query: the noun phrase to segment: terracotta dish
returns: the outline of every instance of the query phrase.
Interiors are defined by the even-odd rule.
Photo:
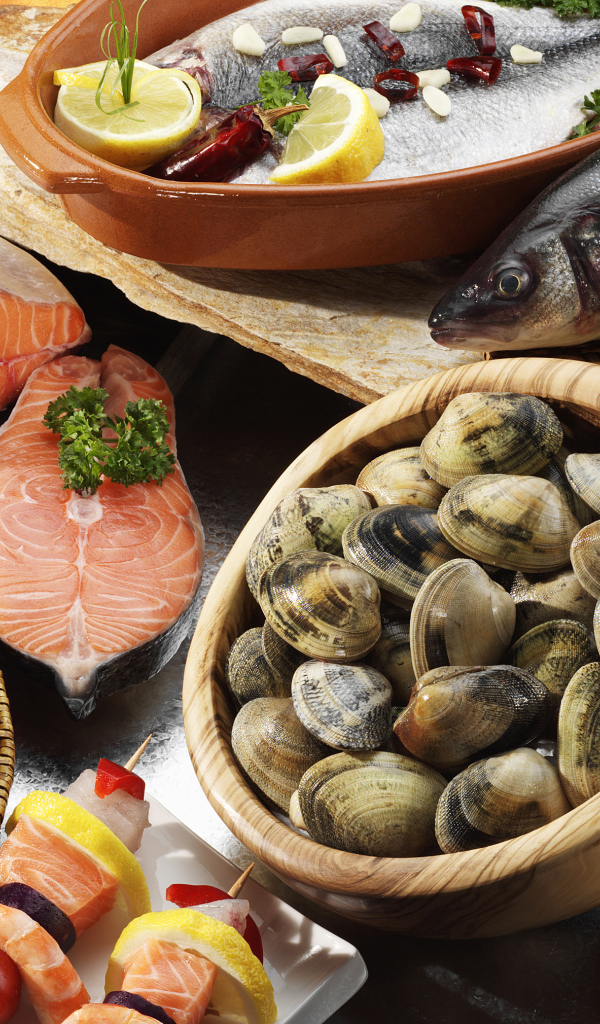
[[[32,52],[21,74],[3,90],[0,105],[0,141],[16,164],[41,187],[60,196],[71,219],[97,239],[114,248],[163,263],[239,269],[307,269],[387,264],[484,248],[542,188],[600,144],[600,133],[526,156],[477,167],[421,177],[341,186],[259,186],[227,184],[168,184],[110,164],[75,146],[54,127],[52,116],[58,90],[51,82],[53,70],[103,59],[98,41],[108,15],[108,0],[83,0],[48,32]],[[188,0],[176,3],[146,5],[141,21],[138,54],[142,58],[172,41],[245,5],[237,0]],[[133,25],[140,0],[122,0],[128,23]]]
[[[551,823],[524,836],[470,852],[414,858],[376,858],[330,849],[300,835],[267,810],[241,773],[232,754],[230,740],[233,711],[224,680],[224,664],[231,642],[245,629],[261,623],[245,580],[245,561],[252,542],[278,501],[293,488],[355,481],[359,468],[385,450],[417,444],[456,394],[472,391],[509,391],[534,394],[548,400],[582,444],[585,440],[597,449],[600,438],[600,367],[571,360],[532,358],[512,358],[460,367],[405,387],[364,408],[328,431],[297,458],[271,489],[239,537],[211,587],[194,636],[185,668],[183,702],[187,741],[197,775],[212,805],[237,837],[291,887],[328,908],[371,925],[416,935],[458,938],[503,934],[564,919],[596,906],[600,901],[600,794]]]

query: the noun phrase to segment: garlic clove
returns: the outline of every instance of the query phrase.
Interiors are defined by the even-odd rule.
[[[336,68],[347,65],[347,59],[340,40],[334,35],[327,35],[323,37],[323,46],[329,58]]]
[[[417,72],[417,76],[419,79],[419,88],[422,89],[427,86],[432,86],[439,89],[450,82],[451,76],[449,71],[444,67],[439,69],[430,69]]]
[[[423,98],[425,102],[434,113],[441,117],[447,117],[451,109],[451,101],[450,97],[439,89],[430,85],[423,87]]]
[[[250,23],[245,23],[236,28],[232,37],[232,42],[235,49],[242,53],[253,56],[263,56],[266,48],[266,44],[259,35]]]
[[[281,37],[281,42],[285,45],[295,45],[313,42],[321,40],[323,36],[322,30],[316,27],[304,26],[296,26],[283,31]]]
[[[510,52],[511,58],[514,63],[521,64],[541,64],[543,57],[543,53],[541,52],[532,50],[519,44],[516,44],[511,47]]]
[[[390,101],[384,96],[372,88],[364,88],[363,90],[376,113],[379,119],[385,117],[390,107]]]
[[[422,10],[420,4],[410,1],[398,10],[391,18],[389,23],[389,27],[391,31],[402,33],[412,31],[420,25],[422,21]]]

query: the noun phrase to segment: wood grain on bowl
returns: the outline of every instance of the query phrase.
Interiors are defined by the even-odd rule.
[[[524,836],[471,852],[415,858],[375,858],[329,849],[297,833],[269,812],[247,783],[231,753],[230,736],[233,714],[224,679],[224,662],[232,641],[246,628],[257,623],[256,608],[245,581],[245,560],[252,541],[282,496],[297,487],[322,485],[355,479],[360,468],[382,451],[419,442],[452,398],[467,391],[510,391],[534,394],[548,401],[566,424],[567,432],[590,440],[600,425],[600,367],[569,360],[534,358],[513,358],[476,364],[439,374],[394,392],[337,424],[305,450],[275,483],[239,537],[209,591],[191,646],[184,675],[184,718],[188,745],[197,776],[211,803],[234,834],[290,886],[324,906],[371,925],[412,934],[456,938],[503,934],[560,920],[589,909],[600,902],[600,794],[551,823]]]

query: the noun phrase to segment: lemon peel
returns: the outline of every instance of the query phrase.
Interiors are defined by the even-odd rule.
[[[219,969],[213,988],[210,1005],[230,1024],[274,1024],[277,1014],[272,985],[262,965],[240,934],[230,926],[192,909],[180,909],[169,911],[148,913],[130,922],[120,936],[111,955],[105,981],[105,992],[121,989],[124,961],[143,946],[144,942],[151,937],[175,944],[181,948],[201,955],[212,961]]]
[[[138,860],[105,824],[74,801],[60,794],[47,791],[32,791],[17,805],[6,824],[7,835],[14,828],[22,814],[41,820],[81,846],[116,878],[130,917],[134,917],[146,913],[151,907],[149,892],[144,874]]]
[[[279,184],[349,183],[363,181],[382,160],[384,153],[384,137],[378,117],[363,90],[351,82],[337,75],[320,75],[314,85],[310,100],[310,108],[302,114],[290,133],[280,162],[269,178]]]

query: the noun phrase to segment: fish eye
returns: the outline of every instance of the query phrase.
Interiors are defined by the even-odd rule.
[[[508,268],[500,272],[497,276],[494,283],[495,290],[499,297],[504,298],[513,298],[519,296],[525,289],[529,282],[529,275],[524,269]]]

